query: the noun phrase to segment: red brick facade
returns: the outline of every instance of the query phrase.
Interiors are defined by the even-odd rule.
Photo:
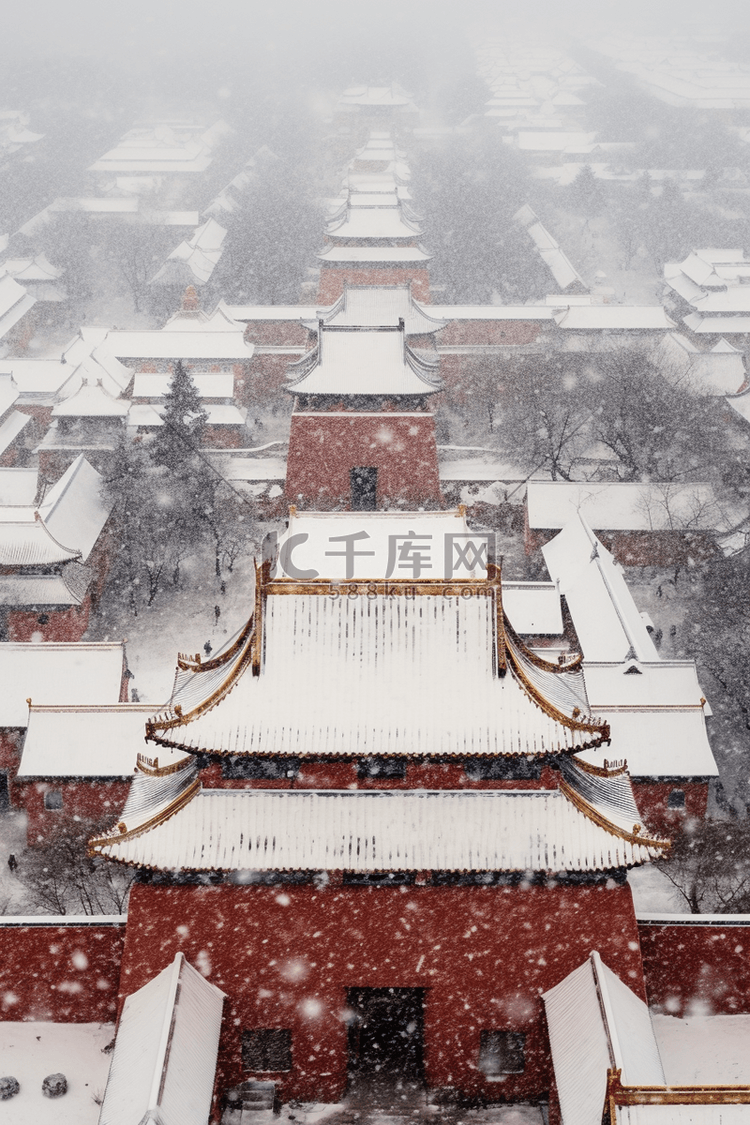
[[[331,1102],[341,1097],[347,1082],[346,990],[361,987],[424,988],[425,1078],[430,1089],[452,1087],[466,1095],[514,1101],[543,1097],[550,1087],[551,1069],[540,994],[561,980],[596,948],[634,991],[643,996],[641,957],[629,887],[456,887],[419,886],[382,888],[342,886],[333,876],[326,887],[300,886],[133,887],[121,980],[121,998],[141,987],[181,951],[227,994],[217,1087],[220,1091],[249,1076],[241,1066],[240,1038],[243,1028],[288,1028],[292,1034],[292,1071],[255,1076],[278,1080],[282,1097]],[[505,1076],[501,1086],[486,1078],[477,1066],[482,1029],[512,1030],[525,1034],[525,1072]]]
[[[25,1020],[81,1023],[114,1021],[117,1009],[117,991],[125,932],[125,917],[120,923],[91,925],[71,923],[19,925],[0,919],[0,1018],[15,1021]]]
[[[666,922],[650,923],[638,922],[647,991],[650,1005],[657,1009],[682,1018],[689,1014],[750,1014],[750,920],[745,916],[733,925],[730,916],[721,921],[701,922],[701,916],[688,916],[689,920],[677,924]]]
[[[24,808],[27,815],[27,842],[30,847],[47,842],[57,831],[61,816],[66,818],[77,817],[99,821],[108,817],[115,818],[123,808],[130,788],[130,779],[87,778],[83,779],[52,779],[48,781],[30,781],[16,782],[14,803]],[[49,791],[59,791],[62,797],[62,809],[45,809],[45,794]]]
[[[635,778],[633,782],[633,790],[638,808],[647,827],[657,833],[669,837],[682,830],[686,821],[692,819],[702,819],[706,816],[708,797],[708,782],[683,779],[668,781],[647,780]],[[670,797],[676,790],[684,794],[684,808],[669,808],[668,802]]]
[[[291,504],[311,507],[337,505],[346,507],[350,499],[350,469],[357,466],[372,466],[378,469],[377,500],[400,500],[418,506],[424,503],[439,504],[441,499],[433,414],[427,413],[342,413],[296,413],[292,415],[286,481],[286,497]]]
[[[7,621],[8,640],[16,642],[44,641],[65,642],[73,642],[80,641],[87,629],[91,605],[90,594],[87,594],[80,606],[72,606],[64,610],[46,609],[34,610],[12,609],[8,612]],[[46,617],[46,621],[39,620]]]
[[[402,286],[410,283],[414,299],[422,303],[430,304],[429,274],[427,268],[407,268],[392,266],[355,266],[341,267],[323,264],[321,268],[317,302],[323,305],[331,305],[342,295],[345,285],[364,286]]]

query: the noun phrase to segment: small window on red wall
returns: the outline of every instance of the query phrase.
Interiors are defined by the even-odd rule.
[[[685,792],[680,789],[674,789],[668,794],[667,807],[674,810],[685,810]]]
[[[242,1057],[244,1070],[248,1072],[280,1072],[292,1070],[291,1031],[287,1029],[249,1029],[242,1032]]]
[[[493,1029],[480,1031],[479,1069],[488,1077],[493,1077],[511,1073],[522,1073],[525,1068],[525,1034],[517,1032]]]
[[[44,799],[44,806],[46,810],[55,811],[61,810],[63,806],[63,796],[60,790],[53,789],[45,792]]]

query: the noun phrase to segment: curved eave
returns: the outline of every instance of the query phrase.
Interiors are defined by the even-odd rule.
[[[638,823],[633,826],[633,830],[629,831],[615,823],[606,816],[605,812],[586,801],[574,788],[561,778],[559,784],[560,791],[580,812],[598,826],[632,845],[644,847],[655,853],[651,858],[655,858],[668,852],[671,847],[671,843],[668,839],[654,838],[641,834],[641,827]]]
[[[89,855],[103,854],[103,849],[119,842],[124,842],[135,839],[172,818],[195,797],[202,788],[200,778],[195,778],[193,782],[175,798],[172,802],[153,812],[149,818],[131,829],[117,830],[106,836],[93,838],[88,842],[87,849]]]

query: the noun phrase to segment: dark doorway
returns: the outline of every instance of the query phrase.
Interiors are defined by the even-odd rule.
[[[0,815],[10,810],[10,803],[9,780],[7,771],[0,770]]]
[[[376,467],[360,467],[353,467],[350,471],[351,509],[357,511],[369,511],[376,510],[377,502],[377,479],[378,471]]]
[[[354,1084],[369,1083],[374,1080],[395,1085],[402,1083],[420,1083],[423,1079],[424,1039],[423,988],[353,988],[348,991],[347,1002],[351,1014],[348,1032],[349,1066],[350,1076]]]

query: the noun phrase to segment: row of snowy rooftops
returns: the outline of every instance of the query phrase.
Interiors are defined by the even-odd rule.
[[[102,478],[81,453],[38,504],[0,507],[0,566],[10,568],[51,566],[76,560],[85,563],[99,538],[109,515],[111,504],[103,499],[101,492]]]
[[[579,754],[592,765],[625,759],[634,778],[709,778],[717,774],[705,729],[705,702],[692,662],[661,661],[617,565],[579,518],[544,549],[554,584],[503,583],[502,601],[510,625],[523,634],[561,635],[560,595],[564,593],[584,655],[583,674],[536,671],[514,647],[510,660],[561,715],[578,710],[607,719],[612,747],[581,749],[594,733],[570,729],[539,711],[512,670],[502,679],[493,673],[494,601],[485,585],[488,536],[469,533],[460,512],[445,513],[293,514],[279,550],[278,592],[269,597],[263,620],[265,656],[260,677],[244,673],[254,645],[252,620],[205,669],[191,658],[181,664],[169,713],[180,707],[180,723],[158,721],[159,761],[165,765],[187,751],[326,756],[333,754],[449,755],[460,759],[480,754],[551,753],[578,745]],[[114,645],[90,688],[67,689],[70,679],[59,675],[60,690],[50,679],[61,661],[90,658],[85,646],[26,646],[29,668],[19,665],[8,683],[17,685],[3,725],[28,726],[20,777],[131,776],[151,708],[116,704],[122,652]],[[388,575],[391,583],[431,580],[431,588],[410,599],[367,590]],[[363,584],[355,598],[300,592],[322,576],[324,588],[350,590],[346,581]],[[456,567],[457,579],[445,585],[446,548]],[[451,669],[451,692],[435,693],[434,685],[442,680]],[[222,705],[202,714],[202,700],[225,697]],[[330,685],[336,683],[336,722],[332,723]],[[94,690],[102,675],[110,695]],[[1,647],[12,665],[15,646]],[[471,597],[457,599],[463,583]]]
[[[151,126],[147,125],[133,128],[123,136],[116,147],[108,151],[91,166],[90,171],[119,173],[123,172],[144,174],[170,172],[203,172],[212,161],[212,149],[232,130],[225,122],[218,120],[208,128],[203,124],[184,122],[167,122]]]
[[[696,45],[682,45],[666,39],[654,37],[639,37],[622,33],[603,37],[590,44],[595,50],[617,60],[618,68],[633,74],[642,86],[657,97],[673,105],[691,105],[697,108],[733,109],[750,107],[750,73],[729,61],[714,54],[707,54]]]
[[[694,310],[682,318],[690,332],[700,335],[744,335],[750,332],[750,263],[742,249],[703,248],[691,251],[682,262],[667,262],[664,267],[665,279],[670,288]]]

